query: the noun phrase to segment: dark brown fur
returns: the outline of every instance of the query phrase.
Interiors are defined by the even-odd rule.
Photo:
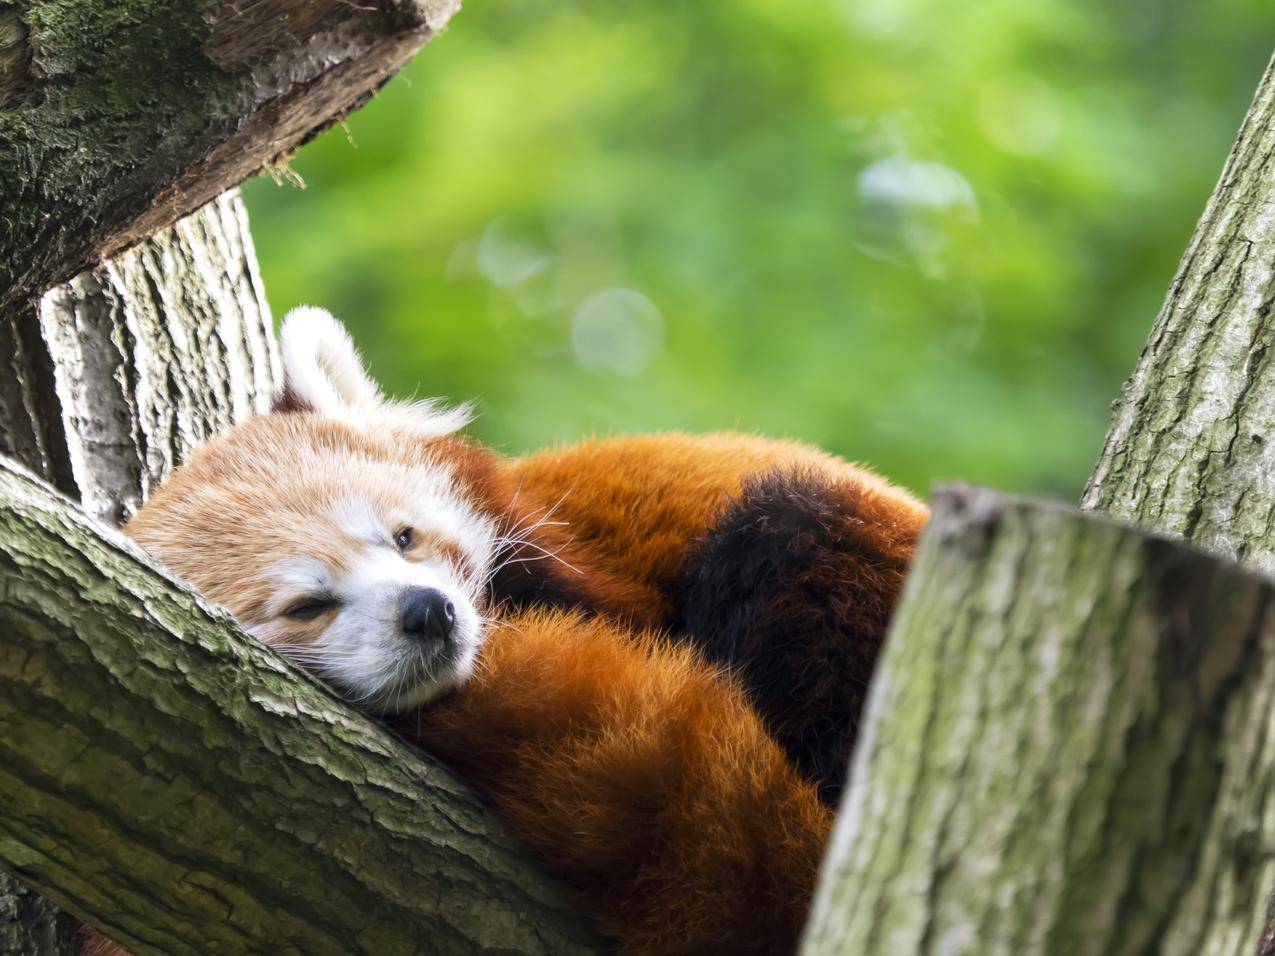
[[[915,515],[900,510],[853,479],[835,480],[816,472],[778,470],[752,478],[686,560],[680,629],[708,658],[737,672],[759,713],[799,768],[819,784],[822,796],[832,805],[839,799],[869,682],[922,525]]]
[[[641,626],[666,629],[701,649],[709,660],[737,672],[763,718],[796,764],[815,782],[829,805],[838,800],[867,686],[927,512],[915,499],[869,472],[806,446],[741,435],[690,436],[674,434],[590,442],[503,463],[503,474],[516,479],[522,500],[566,523],[538,529],[536,541],[572,566],[546,560],[518,566],[525,595],[536,598],[539,579],[557,607],[577,605]]]

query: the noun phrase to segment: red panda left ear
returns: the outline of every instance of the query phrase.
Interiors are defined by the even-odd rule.
[[[467,407],[447,408],[433,401],[403,402],[388,400],[367,374],[353,342],[344,327],[327,310],[306,306],[293,309],[285,318],[280,335],[285,381],[283,393],[275,403],[275,410],[285,412],[308,411],[357,425],[375,424],[403,430],[420,437],[437,437],[457,431],[468,422],[470,415]]]
[[[308,412],[314,412],[315,408],[297,395],[286,383],[282,390],[274,400],[270,410],[272,414],[284,414]]]

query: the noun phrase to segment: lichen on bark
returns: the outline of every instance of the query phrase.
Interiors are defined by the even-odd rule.
[[[802,954],[968,954],[1012,956],[1145,953],[1249,956],[1259,933],[1275,866],[1275,589],[1259,575],[1162,538],[1068,509],[977,490],[940,493],[873,687],[851,775]]]
[[[128,247],[216,197],[359,105],[440,29],[457,6],[455,0],[421,2],[317,3],[313,0],[276,0],[272,4],[235,0],[194,3],[183,0],[17,0],[8,6],[0,46],[9,38],[9,53],[0,52],[0,226],[0,314],[14,309],[51,286]]]

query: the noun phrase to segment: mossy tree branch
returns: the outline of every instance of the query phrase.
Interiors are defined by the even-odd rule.
[[[26,884],[90,920],[138,953],[271,952],[333,953],[502,952],[559,954],[597,952],[597,941],[463,787],[396,738],[339,702],[156,570],[128,542],[95,525],[75,507],[9,464],[0,467],[0,721],[0,855]]]
[[[0,316],[198,208],[293,149],[362,102],[448,21],[458,0],[206,0],[8,0],[0,13],[0,300]]]
[[[940,493],[873,687],[869,710],[803,951],[808,956],[831,954],[1231,954],[1249,956],[1263,924],[1266,896],[1275,871],[1275,586],[1257,574],[1159,537],[1065,508],[980,491],[957,490]]]
[[[7,374],[0,377],[0,452],[16,458],[111,525],[120,523],[187,452],[202,440],[269,403],[278,378],[273,335],[242,202],[233,191],[119,257],[50,290],[39,302],[0,318],[0,354],[7,355]],[[3,875],[0,879],[0,952],[38,956],[73,954],[77,921]]]

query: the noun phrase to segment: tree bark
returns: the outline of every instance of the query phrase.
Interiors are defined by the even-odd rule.
[[[1127,531],[976,496],[943,501],[925,540],[873,691],[846,803],[826,865],[805,950],[815,955],[868,938],[870,952],[919,940],[923,951],[1032,952],[1250,952],[1258,933],[1253,894],[1270,890],[1268,720],[1247,701],[1262,694],[1253,677],[1269,665],[1263,584],[1205,559]],[[1143,525],[1269,572],[1275,565],[1270,427],[1275,411],[1270,315],[1275,298],[1275,218],[1275,65],[1272,61],[1115,416],[1106,446],[1084,496],[1083,507]],[[979,508],[1012,516],[1012,528],[967,515]],[[912,764],[882,751],[887,743],[912,753]],[[1262,956],[1275,956],[1268,926]],[[962,564],[962,545],[977,563]]]
[[[0,320],[0,355],[8,355],[8,374],[0,377],[0,452],[17,459],[109,524],[121,524],[186,453],[212,434],[268,405],[277,383],[279,361],[242,201],[234,190],[127,253],[46,293],[40,302]],[[0,874],[0,953],[72,954],[77,921]]]
[[[1081,507],[1105,512],[1187,541],[1270,574],[1275,572],[1275,363],[1273,310],[1275,303],[1275,72],[1272,60],[1135,370],[1118,403],[1103,454],[1085,492]],[[1273,895],[1259,948],[1260,956],[1275,956],[1275,899]]]
[[[596,952],[599,946],[568,905],[460,784],[389,733],[345,706],[159,572],[127,540],[107,532],[32,478],[0,463],[0,654],[0,853],[24,883],[89,920],[137,953],[275,952],[350,954],[515,952],[557,954]]]
[[[278,381],[278,358],[243,204],[233,191],[122,256],[49,291],[33,308],[13,314],[0,335],[22,347],[9,350],[12,374],[0,386],[0,449],[82,503],[92,515],[116,526],[126,520],[182,457],[205,439],[269,405]]]
[[[121,251],[207,203],[264,166],[279,159],[366,99],[448,21],[458,0],[213,0],[207,3],[170,0],[9,0],[0,16],[0,316],[24,305],[44,290]]]
[[[1262,926],[1266,893],[1275,875],[1275,748],[1271,731],[1275,689],[1275,589],[1263,577],[1158,537],[1064,508],[970,489],[941,492],[874,684],[864,731],[803,950],[804,954],[1242,954],[1248,956]]]
[[[1270,320],[1275,303],[1275,59],[1263,79],[1218,184],[1199,223],[1136,368],[1119,401],[1102,456],[1084,494],[1082,506],[1168,534],[1271,573],[1275,571],[1275,347],[1275,324]]]
[[[0,952],[7,956],[72,956],[77,950],[78,921],[39,896],[5,873],[0,871]]]

